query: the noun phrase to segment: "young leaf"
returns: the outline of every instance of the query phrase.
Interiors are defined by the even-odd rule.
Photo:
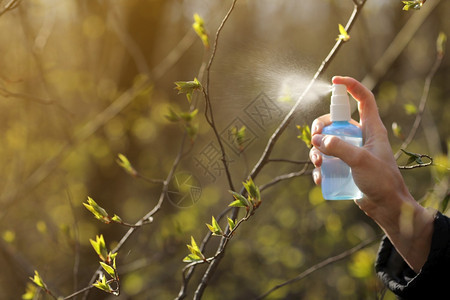
[[[407,11],[411,9],[418,10],[420,10],[423,5],[426,1],[427,0],[416,0],[412,1],[402,1],[402,2],[404,5],[403,10]]]
[[[38,286],[45,290],[48,290],[47,286],[42,279],[37,270],[35,270],[35,272],[34,277],[30,277],[31,282],[32,281]]]
[[[97,234],[95,241],[91,239],[90,238],[90,242],[96,253],[98,254],[99,258],[103,261],[107,261],[108,256],[108,252],[106,248],[105,242],[103,236],[103,235],[98,236]]]
[[[100,262],[100,264],[105,271],[113,278],[117,278],[116,277],[115,269],[109,265],[103,262]]]
[[[228,219],[228,223],[230,230],[233,230],[235,227],[236,226],[235,221],[234,221],[230,218],[228,216],[227,221]]]
[[[28,282],[26,286],[26,289],[24,294],[23,294],[21,299],[24,300],[32,300],[37,298],[34,298],[38,295],[35,295],[39,292],[34,284]]]
[[[403,149],[401,149],[405,154],[409,156],[408,160],[406,164],[408,165],[414,162],[416,162],[418,164],[424,164],[423,159],[422,161],[422,156],[419,154],[414,153],[407,151]]]
[[[236,144],[242,152],[243,148],[243,145],[245,140],[246,126],[242,126],[239,130],[236,126],[231,129],[231,133]]]
[[[260,201],[260,192],[258,188],[254,183],[251,177],[245,182],[243,183],[244,187],[247,191],[248,195],[252,198],[258,202]]]
[[[105,223],[109,223],[110,221],[109,216],[105,209],[104,209],[97,204],[91,197],[88,197],[87,202],[82,204],[98,219]]]
[[[398,139],[403,139],[403,135],[401,126],[400,126],[395,122],[393,122],[392,125],[392,131],[395,137],[400,138]]]
[[[311,148],[311,133],[309,125],[301,126],[297,125],[298,130],[300,131],[300,135],[297,136],[297,138],[301,139],[306,145],[309,148]]]
[[[179,81],[175,82],[176,87],[174,88],[179,91],[178,94],[186,93],[185,94],[190,104],[192,100],[192,95],[195,90],[199,90],[201,89],[201,85],[197,78],[193,78],[195,79],[192,81]]]
[[[133,166],[132,166],[127,157],[122,154],[118,154],[118,156],[117,163],[130,175],[134,177],[138,177],[138,173]]]
[[[339,33],[338,38],[335,40],[341,40],[345,42],[349,40],[350,38],[350,37],[345,29],[343,25],[339,24],[338,23]]]
[[[115,213],[114,215],[111,219],[111,221],[113,221],[117,223],[123,223],[122,219],[117,215]]]
[[[250,206],[250,203],[245,197],[238,193],[230,190],[229,192],[232,194],[235,200],[228,206],[233,207],[246,207]]]
[[[182,260],[185,262],[190,262],[194,261],[205,260],[205,258],[203,254],[201,252],[193,237],[191,235],[191,245],[187,245],[188,249],[190,250],[191,254],[187,256]]]
[[[169,112],[166,116],[165,114],[166,119],[167,119],[172,122],[176,122],[180,121],[181,117],[171,108],[170,107]]]
[[[101,279],[102,280],[98,280],[92,285],[95,287],[108,293],[112,293],[112,290],[110,286],[106,283],[106,279],[103,275]]]
[[[438,54],[441,58],[444,55],[446,46],[447,36],[444,32],[440,32],[437,39],[436,44]]]
[[[179,117],[185,121],[187,122],[191,122],[193,118],[197,115],[198,111],[198,109],[196,109],[191,112],[183,112],[179,113]]]
[[[407,115],[413,115],[417,114],[417,108],[415,104],[411,103],[408,103],[404,105],[404,108]]]
[[[201,39],[204,46],[208,49],[209,47],[209,39],[204,25],[204,21],[198,14],[194,14],[194,22],[192,26],[194,30],[200,38]]]
[[[190,254],[186,256],[183,260],[183,262],[187,262],[188,263],[193,262],[200,261],[204,260],[202,258],[196,255]]]
[[[223,232],[218,223],[214,217],[215,216],[212,216],[212,220],[211,224],[206,224],[209,229],[212,233],[214,235],[218,236],[222,236],[223,234]]]

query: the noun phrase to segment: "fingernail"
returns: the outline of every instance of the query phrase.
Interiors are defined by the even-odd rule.
[[[322,134],[317,134],[313,136],[312,137],[311,141],[313,145],[319,148],[322,144],[323,136]]]

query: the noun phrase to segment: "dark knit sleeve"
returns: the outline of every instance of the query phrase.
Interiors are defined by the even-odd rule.
[[[381,243],[375,266],[377,274],[388,288],[396,294],[401,299],[407,300],[422,299],[450,299],[450,279],[447,274],[450,274],[450,219],[438,212],[435,218],[430,252],[426,262],[418,274],[414,272],[397,252],[387,237],[384,237]]]

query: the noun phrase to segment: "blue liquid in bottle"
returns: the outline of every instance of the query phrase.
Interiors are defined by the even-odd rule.
[[[325,200],[342,200],[359,199],[363,197],[362,193],[354,182],[351,169],[347,164],[337,157],[322,155],[322,164],[321,168],[322,182],[322,193]],[[336,136],[345,141],[355,146],[361,147],[363,143],[362,133],[360,128],[350,123],[350,106],[346,86],[341,84],[334,84],[331,99],[330,112],[332,124],[323,128],[322,134]]]
[[[324,199],[331,200],[342,200],[359,199],[363,197],[362,193],[356,185],[353,179],[351,168],[344,162],[338,158],[332,156],[322,155],[323,162],[321,167],[322,177],[322,192]],[[361,129],[347,121],[336,121],[323,129],[323,134],[336,136],[349,143],[355,146],[361,147],[363,143]]]

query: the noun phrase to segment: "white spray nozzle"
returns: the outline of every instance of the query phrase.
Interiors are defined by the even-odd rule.
[[[330,107],[331,121],[349,121],[351,117],[350,110],[350,106],[349,99],[346,86],[342,84],[333,84],[332,89],[331,103]]]

